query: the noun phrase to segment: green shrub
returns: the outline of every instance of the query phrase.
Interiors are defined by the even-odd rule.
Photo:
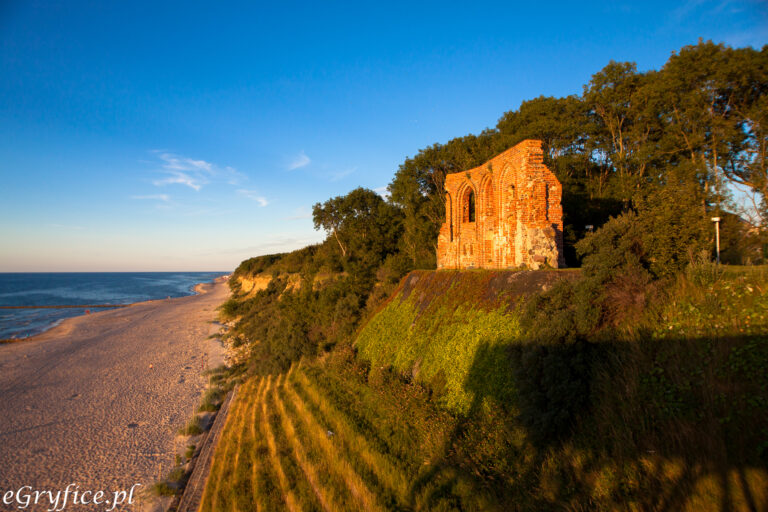
[[[180,489],[173,487],[163,480],[162,482],[158,482],[153,485],[152,489],[154,493],[160,496],[174,496],[180,492]]]
[[[198,408],[198,412],[213,412],[219,409],[224,394],[224,390],[216,386],[214,386],[206,390],[201,403]]]
[[[694,284],[700,286],[708,286],[713,284],[717,281],[724,275],[725,271],[721,265],[719,265],[711,260],[707,251],[702,251],[698,256],[685,270],[685,274],[687,279]]]
[[[187,424],[186,426],[179,429],[178,433],[182,435],[188,435],[192,436],[201,434],[203,431],[201,418],[199,416],[195,415]]]
[[[518,419],[527,430],[530,436],[539,443],[554,444],[573,434],[576,430],[582,417],[589,415],[591,411],[592,382],[595,374],[606,361],[606,345],[595,344],[582,341],[577,343],[540,345],[532,344],[519,344],[511,347],[512,372],[517,390]]]
[[[672,276],[681,271],[693,261],[694,257],[704,251],[711,253],[710,236],[710,216],[705,208],[704,193],[696,175],[697,169],[682,165],[676,169],[668,171],[665,182],[653,187],[648,187],[641,198],[636,199],[635,203],[638,213],[636,224],[640,231],[649,269],[654,276],[661,277]]]

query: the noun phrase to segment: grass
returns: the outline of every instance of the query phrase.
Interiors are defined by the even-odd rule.
[[[393,296],[361,329],[355,341],[355,346],[361,359],[369,361],[372,367],[392,367],[401,374],[409,376],[439,392],[441,404],[456,413],[467,414],[475,401],[475,394],[488,394],[491,387],[498,389],[512,389],[501,368],[489,368],[484,379],[480,379],[475,390],[468,388],[466,382],[481,350],[494,352],[521,335],[518,306],[521,297],[539,291],[554,282],[578,276],[578,272],[505,272],[477,270],[470,272],[446,271],[430,272],[422,271],[412,272]],[[498,358],[487,362],[503,364]]]
[[[215,412],[220,408],[225,395],[234,385],[237,378],[229,368],[221,366],[207,371],[209,378],[209,386],[205,393],[196,413],[192,417],[185,426],[178,429],[176,434],[190,436],[201,435],[204,431],[203,419],[199,412]],[[191,444],[186,447],[183,459],[179,454],[174,455],[176,467],[162,480],[155,483],[151,488],[156,494],[162,496],[172,496],[181,493],[186,485],[188,475],[182,466],[184,459],[189,460],[195,455],[196,445]]]
[[[479,348],[484,345],[494,347],[505,343],[519,334],[519,325],[516,316],[501,308],[487,312],[462,305],[454,309],[448,306],[435,307],[430,314],[418,315],[418,306],[407,300],[393,302],[365,327],[356,341],[360,356],[375,366],[392,366],[401,373],[410,374],[421,382],[428,383],[437,378],[441,380],[442,401],[447,408],[460,413],[468,412],[475,396],[464,385]]]
[[[203,429],[202,420],[200,416],[195,415],[190,419],[186,425],[178,430],[178,434],[192,436],[201,434],[204,430]]]
[[[768,474],[757,467],[727,470],[724,477],[703,465],[689,467],[684,458],[649,452],[614,459],[572,440],[553,447],[536,447],[522,428],[511,425],[503,414],[495,416],[492,408],[471,419],[449,413],[431,398],[426,388],[396,378],[369,383],[365,368],[351,358],[343,362],[305,363],[286,374],[251,379],[239,394],[217,450],[202,510],[247,510],[246,502],[259,509],[318,510],[540,510],[587,507],[598,511],[618,508],[657,509],[666,504],[680,510],[720,510],[720,502],[726,499],[737,509],[753,501],[759,509],[768,503],[768,495],[761,491],[768,480]],[[683,492],[684,501],[675,501],[674,492]]]
[[[152,488],[155,494],[162,496],[173,496],[181,493],[185,485],[188,478],[188,475],[185,469],[179,465],[170,471],[164,480],[155,483]]]
[[[412,497],[412,484],[418,475],[426,476],[434,467],[424,464],[419,452],[409,454],[400,450],[399,439],[416,434],[414,446],[423,441],[414,423],[425,421],[425,414],[416,414],[414,421],[404,420],[407,415],[391,416],[387,411],[369,410],[376,417],[366,418],[351,417],[345,412],[347,403],[355,400],[355,383],[314,366],[295,366],[288,372],[277,376],[253,377],[239,392],[216,452],[201,511],[243,509],[232,505],[240,498],[259,509],[284,508],[291,510],[385,510],[438,505],[443,506],[458,498],[445,498],[445,483],[456,481],[454,473],[440,471],[433,484],[426,484],[420,497]],[[249,453],[259,455],[257,464],[269,467],[271,471],[242,473],[247,483],[231,477]],[[372,420],[378,421],[384,416],[390,416],[378,434],[371,432]],[[261,428],[243,422],[243,411],[252,411],[257,415],[254,420]],[[471,486],[466,486],[468,503],[477,501],[469,495],[477,490]],[[372,394],[365,397],[367,405],[373,406],[377,398]],[[428,443],[430,452],[439,451],[440,443]]]
[[[588,388],[593,395],[592,405],[575,418],[573,431],[561,440],[540,440],[519,418],[517,386],[505,356],[510,343],[518,343],[517,309],[509,296],[505,307],[494,291],[470,308],[472,297],[483,297],[496,277],[474,271],[466,284],[449,271],[434,279],[424,272],[417,283],[406,283],[360,331],[357,349],[339,347],[320,360],[301,362],[286,373],[247,377],[233,402],[208,481],[201,510],[563,510],[760,510],[768,508],[768,299],[765,275],[710,271],[679,279],[657,307],[654,322],[645,324],[634,341],[608,342]]]
[[[217,411],[220,407],[222,403],[224,395],[226,394],[224,390],[218,387],[209,387],[206,391],[198,408],[198,412],[210,412]]]
[[[152,489],[154,493],[160,496],[174,496],[180,492],[177,488],[173,487],[164,481],[160,481],[162,482],[157,482],[153,485]]]

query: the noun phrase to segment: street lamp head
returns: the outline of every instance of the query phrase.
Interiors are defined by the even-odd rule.
[[[720,217],[713,217],[710,219],[714,222],[720,222]]]

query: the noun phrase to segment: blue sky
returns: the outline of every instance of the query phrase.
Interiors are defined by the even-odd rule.
[[[736,46],[760,47],[768,42],[768,9],[763,1],[619,2],[525,2],[401,2],[281,2],[228,4],[209,2],[45,2],[0,0],[0,271],[231,270],[246,257],[293,249],[322,240],[324,235],[312,229],[311,205],[360,186],[376,189],[386,187],[401,161],[427,145],[493,127],[500,116],[528,98],[580,94],[584,83],[611,60],[636,62],[640,70],[659,69],[674,50],[703,38]]]

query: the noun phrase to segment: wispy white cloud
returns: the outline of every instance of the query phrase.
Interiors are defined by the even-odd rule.
[[[722,24],[719,30],[709,36],[716,42],[722,42],[735,47],[750,46],[759,50],[766,42],[768,34],[768,11],[765,0],[684,0],[671,10],[657,31],[665,33],[673,28],[677,29],[681,25],[694,25],[705,19],[732,16],[742,17],[743,22],[736,26],[729,24]]]
[[[187,217],[192,217],[203,216],[208,217],[229,215],[235,212],[233,211],[235,210],[222,208],[211,207],[209,208],[186,208],[181,211],[180,215]]]
[[[198,176],[194,176],[184,172],[178,171],[168,171],[165,178],[154,180],[153,184],[157,186],[162,186],[172,184],[180,184],[185,185],[197,191],[201,189],[203,185],[209,183],[208,180]]]
[[[156,200],[166,202],[170,201],[169,195],[165,194],[151,194],[147,195],[137,195],[131,196],[131,199],[142,200]]]
[[[677,5],[677,7],[670,12],[669,16],[672,21],[679,22],[687,18],[695,11],[704,4],[707,3],[707,0],[686,0]]]
[[[238,189],[237,192],[240,196],[247,198],[256,202],[262,207],[266,207],[270,202],[263,196],[258,194],[258,191],[254,190]]]
[[[226,182],[231,185],[238,185],[244,181],[247,180],[247,176],[239,172],[235,169],[229,166],[227,166],[222,169],[222,173],[224,177]]]
[[[311,159],[307,156],[303,150],[290,161],[287,167],[289,171],[298,169],[306,166],[311,163]]]
[[[213,168],[212,164],[203,160],[198,160],[180,157],[169,153],[160,153],[159,158],[165,162],[163,166],[164,168],[169,170],[192,171],[202,171],[211,172]]]
[[[153,185],[160,186],[178,184],[186,186],[196,191],[202,190],[203,186],[215,181],[236,185],[240,184],[246,177],[231,166],[221,167],[205,160],[189,158],[165,151],[155,150],[154,152],[161,161],[159,172],[166,176],[153,180]]]

